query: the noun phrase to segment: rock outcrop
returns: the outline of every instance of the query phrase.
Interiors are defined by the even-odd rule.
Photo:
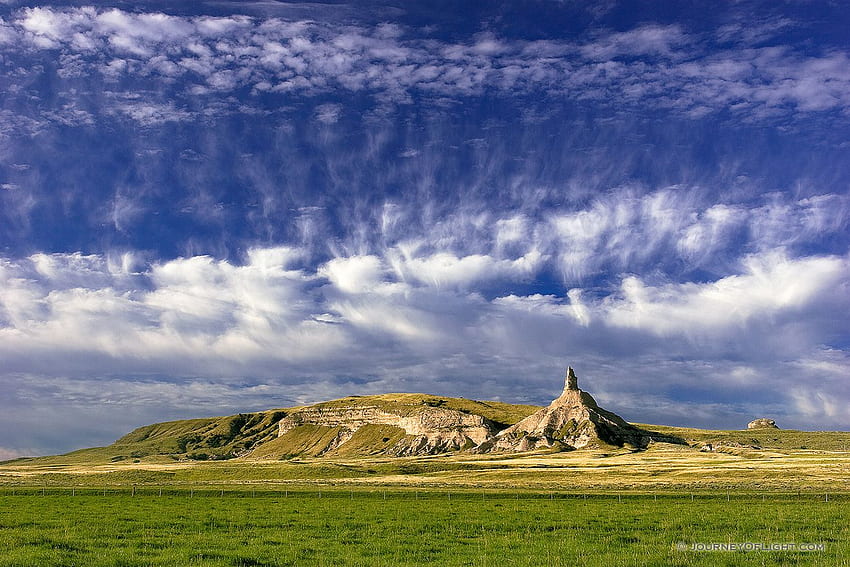
[[[775,420],[767,418],[758,418],[748,423],[747,429],[779,429],[775,422]]]
[[[278,422],[278,436],[276,440],[260,447],[257,451],[290,456],[365,455],[415,456],[468,450],[475,453],[519,452],[547,449],[571,450],[586,447],[610,446],[644,448],[653,441],[684,443],[681,439],[669,437],[633,426],[615,414],[599,407],[592,395],[579,389],[576,376],[572,368],[568,368],[563,392],[547,407],[529,414],[510,425],[491,420],[474,412],[467,403],[455,408],[441,407],[445,400],[431,399],[403,402],[401,398],[390,400],[377,396],[363,398],[353,397],[291,410]],[[470,402],[483,407],[484,402]]]
[[[335,430],[335,436],[324,447],[319,449],[317,456],[339,448],[354,437],[357,432],[366,426],[386,426],[403,430],[404,435],[390,446],[381,449],[383,453],[398,456],[435,454],[472,448],[491,438],[498,430],[495,424],[481,416],[444,408],[424,406],[412,410],[408,408],[394,411],[376,406],[361,406],[354,405],[345,407],[328,407],[314,406],[291,413],[279,422],[278,438],[304,426],[319,426]]]
[[[615,414],[600,408],[590,394],[579,389],[574,371],[570,366],[567,371],[564,390],[549,406],[529,416],[501,432],[478,447],[476,452],[519,452],[545,448],[575,449],[602,444],[620,446],[629,445],[639,448],[646,447],[656,436],[652,433],[633,426]],[[670,441],[666,438],[657,440]]]

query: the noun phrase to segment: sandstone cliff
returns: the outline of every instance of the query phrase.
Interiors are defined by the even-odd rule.
[[[316,427],[326,428],[331,435],[327,436],[322,447],[314,447],[311,453],[318,456],[337,450],[354,438],[365,427],[383,426],[386,434],[382,439],[383,443],[394,440],[389,446],[375,446],[376,452],[397,456],[435,454],[472,448],[492,437],[499,429],[497,424],[479,415],[464,413],[460,411],[422,404],[418,406],[398,406],[393,404],[375,405],[361,405],[355,400],[344,406],[328,406],[321,404],[292,412],[279,422],[278,436],[282,438],[288,435],[293,436]],[[401,430],[403,435],[393,435],[390,428]]]

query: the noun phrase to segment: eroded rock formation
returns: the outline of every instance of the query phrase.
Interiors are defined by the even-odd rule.
[[[359,453],[402,456],[423,455],[468,450],[478,453],[529,451],[548,448],[570,450],[584,447],[609,446],[643,448],[653,441],[683,443],[681,439],[671,438],[633,426],[615,414],[600,408],[592,396],[578,388],[577,378],[572,368],[568,368],[563,392],[547,407],[539,410],[507,428],[476,413],[432,405],[433,401],[421,400],[418,404],[380,403],[350,398],[293,410],[280,421],[278,427],[279,449],[290,455],[313,455]]]
[[[404,431],[405,435],[391,446],[384,449],[386,453],[399,456],[441,453],[472,448],[491,438],[497,431],[496,425],[481,416],[444,408],[425,406],[413,409],[393,410],[375,406],[321,407],[314,406],[292,413],[280,421],[278,433],[279,438],[301,426],[308,425],[337,429],[335,437],[319,454],[331,451],[341,446],[351,439],[359,429],[368,425],[380,425],[398,428]]]
[[[591,395],[579,389],[575,373],[571,367],[566,372],[564,391],[548,406],[500,432],[477,448],[478,452],[516,452],[555,447],[566,449],[574,449],[601,444],[620,446],[629,445],[640,448],[645,447],[654,439],[653,434],[633,426],[615,414],[600,408]]]
[[[748,423],[747,428],[750,429],[779,429],[774,420],[767,418],[758,418]]]

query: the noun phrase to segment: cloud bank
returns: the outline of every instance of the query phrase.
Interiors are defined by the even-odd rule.
[[[850,417],[838,401],[847,396],[845,377],[850,366],[846,353],[831,345],[846,332],[844,314],[850,306],[850,259],[837,256],[790,258],[778,251],[746,256],[737,273],[708,282],[654,284],[638,276],[625,276],[608,293],[574,287],[564,294],[511,294],[488,297],[477,291],[483,272],[505,287],[521,283],[541,267],[480,255],[456,257],[446,252],[408,259],[372,255],[335,258],[313,269],[298,266],[305,251],[290,248],[252,249],[241,266],[207,257],[181,258],[134,269],[101,256],[42,254],[2,264],[0,349],[5,375],[26,384],[28,375],[62,376],[40,386],[67,403],[83,390],[114,405],[153,403],[177,381],[190,384],[180,398],[192,401],[191,384],[208,383],[227,391],[236,375],[250,388],[238,395],[258,404],[257,394],[288,403],[316,399],[342,388],[358,393],[408,389],[542,402],[555,390],[558,371],[563,362],[579,361],[593,391],[631,417],[653,417],[653,411],[641,405],[642,393],[649,391],[680,415],[687,415],[709,383],[719,396],[736,396],[734,417],[713,416],[705,409],[705,422],[733,426],[745,416],[772,408],[788,425],[845,424]],[[202,407],[214,407],[206,386],[198,389]],[[631,391],[636,400],[621,399]]]

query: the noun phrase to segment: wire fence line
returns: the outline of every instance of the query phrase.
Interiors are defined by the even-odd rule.
[[[640,492],[594,491],[583,492],[569,491],[522,491],[453,489],[449,490],[420,490],[391,488],[349,489],[337,487],[281,489],[237,487],[123,485],[98,487],[89,486],[75,487],[40,486],[0,487],[0,496],[59,497],[219,498],[310,499],[361,500],[366,499],[424,501],[433,500],[447,501],[530,500],[604,500],[618,503],[641,501],[661,502],[682,501],[724,501],[728,503],[782,501],[793,501],[850,503],[850,492],[776,491],[755,492],[751,491]]]

